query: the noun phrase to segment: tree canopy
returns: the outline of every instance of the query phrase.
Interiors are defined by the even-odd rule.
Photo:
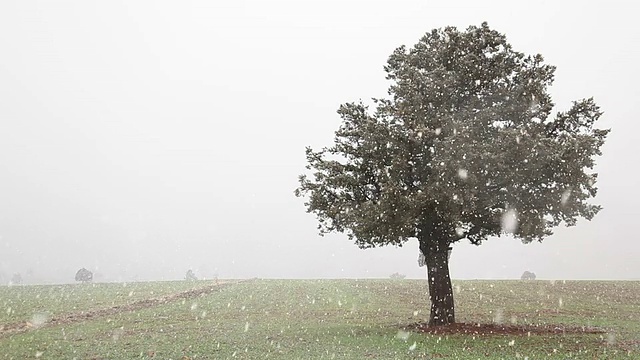
[[[81,282],[91,282],[93,279],[93,273],[85,268],[80,268],[77,272],[75,276],[75,280]]]
[[[198,280],[193,270],[189,269],[186,273],[185,276],[185,280],[190,281],[194,281]]]
[[[315,171],[311,176],[301,175],[297,195],[309,195],[307,209],[318,216],[321,233],[333,231],[346,232],[361,247],[399,245],[418,234],[421,222],[427,216],[437,218],[438,226],[451,243],[465,238],[475,244],[502,233],[502,219],[511,209],[518,223],[512,234],[526,242],[543,239],[552,234],[552,229],[563,221],[574,226],[578,217],[591,219],[601,208],[586,201],[596,195],[594,163],[608,131],[593,127],[602,113],[592,99],[579,100],[567,111],[550,116],[554,105],[546,88],[552,84],[555,67],[545,64],[541,55],[527,56],[512,49],[505,37],[485,24],[462,32],[452,27],[427,33],[411,50],[403,46],[394,51],[385,67],[387,78],[393,82],[389,90],[390,99],[374,99],[374,112],[364,103],[345,103],[338,109],[343,123],[336,132],[334,145],[317,151],[307,147],[308,168]]]

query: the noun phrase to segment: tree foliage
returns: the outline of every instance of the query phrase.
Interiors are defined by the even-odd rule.
[[[502,233],[502,216],[512,209],[517,217],[517,225],[512,234],[526,242],[545,239],[559,223],[574,225],[579,217],[591,219],[601,207],[587,203],[596,194],[594,160],[609,131],[593,127],[602,113],[592,98],[575,101],[570,109],[551,116],[554,105],[547,89],[552,83],[555,68],[544,63],[541,55],[527,56],[512,49],[504,36],[483,23],[480,27],[473,26],[462,32],[450,27],[428,33],[411,49],[401,46],[389,57],[385,70],[391,83],[388,99],[373,99],[374,109],[360,102],[342,104],[338,111],[343,123],[336,132],[333,146],[316,151],[306,148],[308,167],[314,173],[301,176],[297,196],[308,195],[307,209],[318,216],[321,234],[333,231],[346,232],[361,248],[402,244],[410,238],[418,237],[426,220],[436,231],[437,235],[452,243],[465,238],[475,244]]]
[[[525,272],[521,275],[521,280],[535,280],[536,278],[536,277],[535,273],[527,271],[523,271]]]
[[[91,282],[93,279],[93,273],[85,268],[80,268],[77,272],[75,276],[75,280],[81,282],[85,283],[86,282]]]
[[[186,272],[185,276],[185,280],[188,281],[194,281],[198,280],[194,272],[190,269]]]

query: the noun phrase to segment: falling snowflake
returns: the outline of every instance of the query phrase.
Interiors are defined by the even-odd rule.
[[[611,333],[608,333],[607,336],[606,341],[607,345],[615,345],[616,341],[615,334]]]
[[[493,320],[495,324],[503,324],[504,322],[504,312],[502,309],[498,309],[495,314]]]
[[[571,194],[571,190],[565,190],[562,195],[561,198],[561,203],[563,206],[566,205],[569,199]]]
[[[32,316],[31,323],[35,328],[40,327],[44,325],[48,320],[48,318],[47,314],[41,313],[37,313]]]
[[[502,231],[508,233],[513,233],[517,230],[518,224],[518,215],[515,209],[508,209],[502,216],[501,221]]]
[[[397,339],[402,340],[406,342],[409,338],[410,336],[410,332],[405,331],[401,330],[399,330],[396,336]]]

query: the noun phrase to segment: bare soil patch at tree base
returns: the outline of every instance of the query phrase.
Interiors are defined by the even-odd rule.
[[[111,307],[66,314],[52,317],[42,324],[33,324],[29,321],[0,325],[0,338],[14,334],[37,329],[44,327],[76,323],[87,321],[126,312],[130,312],[148,308],[165,304],[182,299],[190,299],[205,295],[218,290],[226,286],[240,282],[250,280],[239,280],[241,281],[216,282],[212,285],[205,286],[181,292],[153,298],[145,299],[121,305],[116,305]]]
[[[481,336],[498,335],[523,336],[563,334],[601,334],[606,332],[602,329],[591,327],[583,327],[559,325],[519,325],[497,324],[463,323],[457,323],[439,326],[429,326],[425,323],[416,323],[407,327],[407,329],[429,334],[446,335],[453,335],[457,334],[468,335],[477,335]]]

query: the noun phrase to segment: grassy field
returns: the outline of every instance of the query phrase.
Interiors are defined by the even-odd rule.
[[[197,287],[197,283],[182,281],[167,282],[107,283],[83,284],[20,286],[16,287],[0,286],[0,309],[6,309],[0,312],[0,325],[23,320],[33,320],[44,319],[72,312],[86,311],[93,309],[126,304],[141,300],[187,290]]]
[[[257,359],[268,358],[291,359],[599,359],[640,359],[640,282],[590,281],[454,281],[458,321],[515,324],[588,326],[602,328],[602,334],[490,335],[433,335],[407,330],[408,325],[426,321],[428,314],[425,281],[411,280],[253,280],[224,286],[200,296],[176,298],[169,302],[128,311],[125,305],[121,311],[83,321],[47,325],[47,319],[55,316],[135,303],[145,299],[211,285],[207,282],[174,282],[49,286],[17,286],[0,288],[0,303],[6,308],[0,315],[0,327],[19,321],[39,320],[40,327],[33,327],[24,332],[0,334],[0,359]]]

